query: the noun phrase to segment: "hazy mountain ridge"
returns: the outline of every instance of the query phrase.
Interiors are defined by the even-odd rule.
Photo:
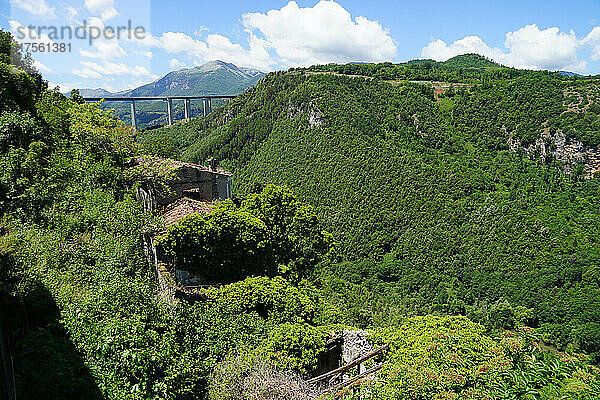
[[[129,103],[110,102],[110,97],[153,97],[176,96],[227,95],[237,95],[255,84],[266,74],[253,68],[239,67],[233,64],[217,60],[196,67],[173,71],[152,82],[130,90],[111,92],[102,88],[92,89],[80,89],[80,94],[85,97],[102,97],[107,99],[102,108],[114,108],[117,116],[121,119],[129,123],[131,119]],[[161,102],[137,102],[136,119],[139,127],[147,127],[166,123],[166,106]],[[182,105],[177,101],[174,105],[175,119],[180,119],[183,115]],[[202,112],[201,105],[197,102],[192,102],[192,116],[197,115]],[[215,100],[213,104],[213,108],[223,105],[221,101]]]
[[[121,96],[125,97],[160,96],[173,96],[188,95],[192,96],[206,94],[237,94],[255,83],[266,74],[253,68],[239,67],[231,63],[215,60],[200,66],[170,72],[155,81],[130,90],[111,92],[103,88],[91,89],[85,88],[80,90],[80,94],[85,97],[112,97]]]

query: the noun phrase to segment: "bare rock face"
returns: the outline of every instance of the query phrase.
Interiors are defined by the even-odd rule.
[[[323,125],[324,120],[322,119],[322,115],[321,111],[315,108],[310,108],[309,112],[308,121],[311,128],[320,127]]]
[[[311,128],[321,127],[324,123],[323,113],[319,110],[316,104],[316,100],[313,99],[307,103],[303,103],[299,105],[294,105],[291,99],[288,105],[287,117],[291,119],[296,118],[304,114],[307,115],[308,123]]]
[[[600,148],[586,148],[581,141],[571,139],[567,139],[565,134],[559,130],[552,134],[549,129],[545,129],[540,135],[536,142],[524,148],[519,140],[513,137],[512,132],[508,138],[508,144],[511,151],[516,151],[521,148],[529,155],[543,157],[552,156],[563,164],[565,173],[572,173],[575,167],[579,164],[583,164],[586,178],[592,178],[595,174],[600,172]]]

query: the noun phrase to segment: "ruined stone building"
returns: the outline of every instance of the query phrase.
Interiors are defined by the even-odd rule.
[[[155,267],[158,281],[162,291],[171,294],[178,289],[198,285],[203,283],[190,271],[181,270],[169,260],[158,252],[155,246],[155,240],[171,226],[178,223],[182,218],[194,214],[207,214],[212,212],[216,203],[231,197],[231,173],[217,167],[217,163],[211,159],[206,166],[162,158],[143,156],[134,159],[129,167],[131,173],[141,179],[141,183],[136,191],[137,200],[143,203],[145,210],[159,214],[160,218],[159,225],[153,231],[146,234],[145,241],[145,249],[149,263]]]

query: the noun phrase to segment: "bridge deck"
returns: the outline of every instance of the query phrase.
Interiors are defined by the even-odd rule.
[[[203,115],[205,116],[212,111],[211,99],[232,99],[238,96],[234,95],[200,95],[198,96],[155,96],[135,97],[131,96],[88,97],[83,97],[83,101],[92,102],[100,101],[111,102],[131,102],[131,124],[136,130],[135,105],[136,101],[165,101],[167,104],[167,122],[169,126],[173,124],[173,100],[184,100],[184,108],[185,120],[189,120],[191,116],[191,100],[197,99],[203,101]]]
[[[163,96],[129,97],[120,97],[116,96],[102,97],[82,97],[86,101],[98,101],[103,100],[108,102],[111,101],[148,101],[159,100],[168,101],[169,99],[174,100],[181,100],[204,99],[232,99],[238,96],[235,95],[201,95],[197,96]]]

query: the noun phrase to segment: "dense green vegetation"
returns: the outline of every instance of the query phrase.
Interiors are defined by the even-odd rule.
[[[361,326],[384,325],[400,316],[435,312],[465,315],[490,327],[512,327],[522,322],[541,329],[549,343],[588,351],[598,358],[600,310],[598,230],[600,192],[597,179],[583,179],[581,164],[565,175],[562,164],[552,157],[538,157],[523,150],[544,132],[563,132],[569,140],[579,140],[589,147],[600,143],[596,81],[567,78],[555,73],[511,70],[495,66],[473,73],[481,84],[436,97],[426,84],[391,84],[382,80],[326,74],[311,75],[302,70],[274,74],[209,117],[142,135],[141,142],[147,146],[156,141],[171,141],[183,160],[201,161],[212,155],[235,173],[234,183],[237,194],[252,192],[258,183],[288,184],[299,196],[309,202],[338,242],[339,262],[321,267],[313,276],[347,318],[345,322]],[[425,63],[392,66],[408,73],[415,68],[428,68],[436,74],[455,73],[460,60],[450,60],[451,69]],[[341,74],[392,67],[353,64],[327,67]],[[522,143],[519,151],[510,151],[509,137]]]
[[[177,259],[177,264],[185,269],[199,271],[206,282],[231,283],[253,275],[273,276],[280,275],[297,277],[303,277],[333,251],[333,239],[328,232],[320,230],[317,217],[311,207],[299,203],[291,190],[270,185],[259,194],[253,194],[243,201],[239,208],[229,199],[218,204],[213,212],[208,216],[190,215],[168,229],[166,233],[157,240],[158,249],[167,255]]]
[[[304,385],[299,374],[312,372],[328,338],[350,326],[367,327],[373,344],[390,344],[380,381],[370,391],[372,399],[512,398],[533,399],[598,399],[600,382],[598,369],[575,351],[598,353],[597,181],[561,173],[555,166],[506,151],[492,128],[486,133],[491,140],[475,141],[475,120],[451,112],[464,100],[469,107],[492,86],[454,94],[440,105],[429,88],[415,84],[392,86],[384,82],[324,75],[272,74],[267,80],[209,118],[146,134],[141,148],[132,140],[133,131],[110,113],[51,91],[28,59],[19,55],[9,35],[0,31],[0,290],[21,302],[29,323],[13,352],[18,399],[216,399],[297,398],[280,392]],[[211,274],[229,277],[232,283],[200,291],[197,303],[175,300],[158,292],[155,277],[143,253],[142,236],[160,223],[135,200],[134,191],[142,177],[126,165],[141,152],[161,151],[166,142],[172,155],[199,160],[213,153],[236,172],[237,198],[218,205],[212,214],[185,219],[167,231],[160,245],[179,262],[198,268],[199,259]],[[538,331],[570,351],[557,354],[539,351],[534,331],[522,325],[541,326]],[[0,302],[1,322],[10,332],[20,319]],[[525,121],[531,116],[517,107],[516,121]],[[330,393],[327,398],[352,398],[352,393]],[[541,72],[531,80],[559,79]],[[526,108],[535,114],[544,106]],[[569,137],[580,137],[576,128]]]
[[[326,72],[347,75],[356,75],[388,80],[442,81],[447,82],[480,82],[495,77],[514,77],[524,73],[515,69],[506,68],[486,58],[476,54],[467,54],[452,58],[444,62],[436,62],[432,60],[415,60],[400,64],[384,63],[380,64],[360,63],[341,65],[337,64],[319,65],[310,67],[304,70],[309,72]]]

